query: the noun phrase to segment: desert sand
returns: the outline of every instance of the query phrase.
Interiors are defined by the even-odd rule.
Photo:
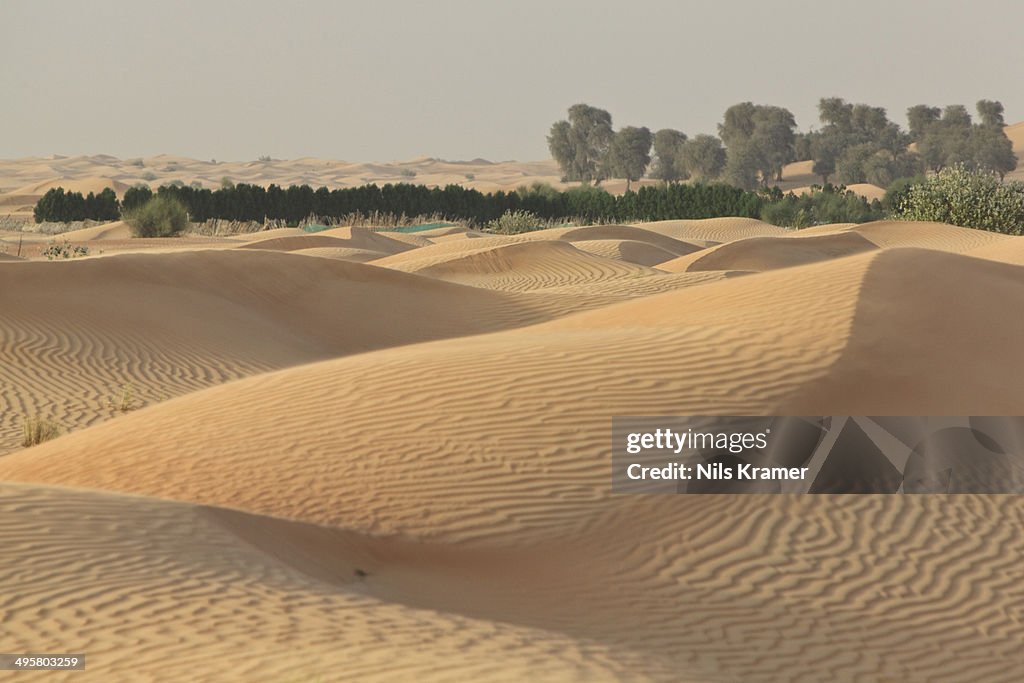
[[[47,680],[104,681],[514,681],[1017,682],[1024,666],[1024,500],[1010,496],[614,496],[610,490],[610,422],[615,415],[1008,415],[1024,404],[1020,347],[1024,327],[1024,239],[931,223],[884,222],[789,231],[748,218],[551,229],[508,237],[451,228],[409,235],[343,227],[311,235],[289,229],[236,237],[130,240],[114,224],[74,236],[92,255],[61,262],[9,257],[0,261],[0,534],[5,650],[86,651],[87,671],[48,675]],[[24,415],[46,415],[61,424],[63,436],[23,449],[19,423]],[[123,412],[111,399],[130,384],[135,404]]]

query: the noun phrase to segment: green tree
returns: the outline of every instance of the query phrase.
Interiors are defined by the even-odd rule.
[[[981,125],[994,128],[1003,128],[1005,124],[1003,115],[1004,111],[1003,105],[998,101],[983,100],[976,102],[976,109],[981,120]]]
[[[795,120],[791,112],[781,107],[754,104],[746,102],[729,107],[723,117],[723,123],[719,124],[719,134],[725,144],[727,152],[726,174],[728,179],[739,186],[748,189],[756,185],[758,176],[764,186],[771,180],[781,180],[783,166],[794,159],[795,151]]]
[[[1016,168],[1018,160],[1013,150],[1011,142],[1001,127],[993,127],[985,125],[975,126],[972,131],[970,144],[972,151],[971,160],[975,168],[987,170],[996,173],[1002,181],[1006,174]]]
[[[648,128],[627,126],[623,128],[615,134],[610,145],[606,159],[607,169],[605,173],[605,177],[612,177],[625,178],[627,182],[627,191],[629,191],[631,183],[640,179],[644,174],[651,160],[650,153],[652,142],[652,134]]]
[[[941,110],[937,107],[920,104],[908,108],[907,115],[910,137],[913,142],[920,142],[923,137],[926,130],[940,119],[941,114]]]
[[[682,149],[687,140],[687,136],[680,131],[671,129],[663,129],[656,132],[653,139],[653,146],[656,159],[653,165],[651,175],[655,178],[671,183],[687,179],[689,175],[685,166],[681,162]]]
[[[549,150],[562,170],[564,181],[599,182],[603,179],[603,162],[614,135],[612,128],[612,118],[608,112],[585,104],[576,104],[568,109],[568,119],[553,123],[548,139]]]
[[[726,163],[726,152],[720,139],[712,135],[700,134],[686,141],[680,149],[677,165],[684,170],[686,174],[704,182],[708,182],[717,178],[722,174]]]
[[[122,214],[126,214],[144,204],[152,198],[153,194],[152,190],[146,185],[140,184],[130,188],[125,192],[121,206]]]

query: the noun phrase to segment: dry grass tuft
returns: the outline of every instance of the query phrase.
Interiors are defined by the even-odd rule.
[[[23,435],[22,446],[26,448],[37,445],[61,435],[62,431],[60,424],[53,420],[38,415],[33,417],[27,417],[23,418]]]

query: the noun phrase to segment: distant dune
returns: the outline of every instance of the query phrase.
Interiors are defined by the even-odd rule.
[[[83,681],[414,680],[752,682],[897,681],[1016,683],[1024,666],[1024,501],[1014,496],[759,496],[612,495],[608,438],[613,415],[1013,415],[1024,405],[1020,347],[1024,327],[1024,239],[932,223],[881,222],[790,231],[745,217],[556,229],[504,237],[449,227],[410,235],[344,227],[313,234],[287,228],[228,239],[130,240],[111,224],[74,237],[101,254],[59,262],[0,259],[0,545],[6,650],[87,651]],[[39,445],[21,448],[19,427],[24,414],[55,417],[66,433]],[[139,408],[121,413],[110,399],[130,384]]]

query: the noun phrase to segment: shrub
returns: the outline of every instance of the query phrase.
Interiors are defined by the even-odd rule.
[[[152,182],[157,179],[157,175],[152,171],[148,171],[141,175],[144,180]]]
[[[896,214],[900,209],[912,186],[924,182],[926,176],[918,175],[919,176],[904,177],[898,178],[888,185],[886,192],[882,200],[882,207],[891,215]]]
[[[527,211],[517,210],[519,211],[507,211],[500,217],[487,223],[486,230],[493,233],[510,235],[534,231],[543,228],[545,222],[536,215]]]
[[[865,198],[843,187],[825,186],[812,186],[810,192],[798,196],[791,193],[780,197],[776,194],[771,195],[768,202],[761,209],[761,220],[780,226],[796,228],[835,223],[861,223],[881,219],[884,215],[881,204],[876,200],[869,203]]]
[[[415,170],[406,168],[399,171],[399,175],[404,178],[408,178],[410,179],[416,177],[417,174]]]
[[[67,259],[75,258],[81,256],[87,256],[89,253],[89,248],[85,246],[79,245],[72,246],[66,238],[62,243],[52,242],[42,253],[48,260]]]
[[[57,437],[61,434],[62,430],[59,424],[51,419],[38,416],[33,417],[23,418],[23,433],[22,446],[26,448],[34,446]]]
[[[122,385],[116,394],[108,399],[108,405],[113,409],[123,412],[127,412],[133,410],[138,407],[133,384],[129,382]]]
[[[945,169],[909,189],[898,210],[897,217],[904,220],[933,221],[1015,235],[1024,234],[1024,184],[1017,182],[1003,184],[992,172],[967,170],[963,165],[956,165]]]
[[[189,224],[188,215],[184,204],[175,198],[163,194],[159,194],[129,213],[124,217],[135,237],[168,237],[178,235],[185,231]]]

